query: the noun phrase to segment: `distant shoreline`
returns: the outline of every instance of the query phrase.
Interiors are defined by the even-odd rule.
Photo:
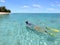
[[[8,12],[0,12],[0,16],[2,14],[11,14]]]

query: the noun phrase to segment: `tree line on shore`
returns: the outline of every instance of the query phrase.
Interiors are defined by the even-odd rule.
[[[10,12],[8,13],[12,12],[8,9],[7,10],[5,6],[0,6],[0,12]]]

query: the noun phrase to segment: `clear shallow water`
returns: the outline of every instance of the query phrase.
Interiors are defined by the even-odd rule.
[[[13,13],[15,14],[5,15],[0,15],[0,45],[60,45],[60,32],[58,33],[52,32],[57,35],[55,36],[57,37],[49,36],[51,35],[41,33],[34,30],[32,30],[28,28],[26,28],[25,21],[27,20],[32,23],[39,26],[43,27],[43,28],[47,26],[48,27],[55,28],[60,30],[60,14],[56,13],[51,14],[53,13],[44,13],[46,14],[42,13],[20,13],[22,14],[18,13]]]

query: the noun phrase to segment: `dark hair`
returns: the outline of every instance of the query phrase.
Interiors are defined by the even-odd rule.
[[[28,24],[28,21],[24,22],[27,24]]]

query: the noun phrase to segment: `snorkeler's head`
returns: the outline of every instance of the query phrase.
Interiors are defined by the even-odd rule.
[[[27,24],[28,24],[28,21],[24,22]]]

